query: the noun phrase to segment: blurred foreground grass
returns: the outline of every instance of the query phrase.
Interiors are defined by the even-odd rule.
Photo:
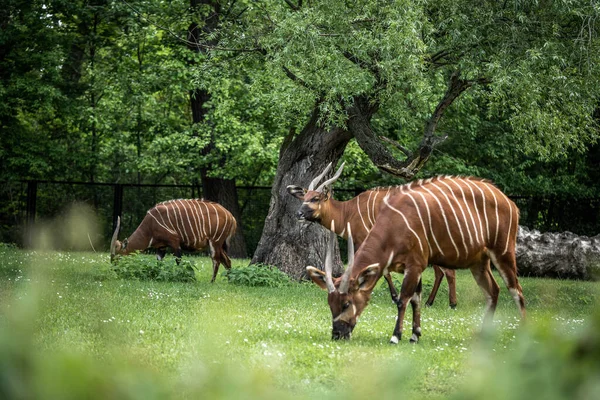
[[[479,334],[484,298],[468,271],[457,272],[458,309],[448,309],[447,286],[444,282],[433,307],[422,311],[423,336],[419,345],[411,345],[405,340],[395,347],[387,344],[397,315],[385,286],[378,286],[349,343],[330,341],[330,314],[325,294],[310,283],[271,288],[231,285],[221,274],[215,284],[210,284],[211,260],[203,257],[187,257],[197,270],[197,283],[178,283],[114,279],[109,272],[108,254],[45,251],[24,251],[0,245],[0,399],[53,399],[278,398],[436,398],[488,398],[492,399],[545,398],[600,398],[600,318],[597,307],[598,283],[534,279],[522,279],[529,315],[526,326],[520,326],[515,305],[503,285],[493,332]],[[428,294],[434,274],[427,272],[424,295]],[[234,260],[234,267],[242,268],[248,260]]]

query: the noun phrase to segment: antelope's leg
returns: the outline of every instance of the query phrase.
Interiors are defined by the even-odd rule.
[[[421,335],[420,318],[420,307],[421,301],[422,283],[422,279],[420,278],[415,292],[411,298],[410,302],[412,307],[413,315],[412,336],[410,340],[411,343],[417,343]]]
[[[221,252],[222,256],[222,260],[223,264],[227,270],[231,269],[231,260],[224,250],[222,248]]]
[[[213,264],[213,273],[211,281],[212,284],[215,280],[217,275],[221,259],[221,253],[222,249],[216,249],[212,242],[213,241],[209,241],[210,252]]]
[[[444,272],[439,266],[435,265],[433,265],[435,276],[434,284],[431,292],[426,302],[426,306],[430,307],[433,303],[437,294],[437,292],[442,281],[444,276]]]
[[[515,254],[510,252],[500,256],[496,256],[493,251],[490,254],[492,261],[502,277],[507,287],[519,309],[523,320],[526,318],[525,301],[522,292],[522,288],[518,281]]]
[[[443,269],[444,274],[448,283],[449,297],[449,304],[450,308],[455,309],[457,305],[456,286],[456,271],[451,269]]]
[[[486,256],[481,261],[473,265],[470,269],[477,283],[482,290],[487,300],[486,308],[484,318],[484,324],[489,324],[493,319],[497,303],[499,292],[499,287],[492,275],[490,267],[490,259]]]
[[[391,297],[393,302],[397,304],[398,298],[398,294],[395,287],[390,273],[388,273],[384,275],[384,276],[388,284],[390,292]]]
[[[215,280],[217,275],[220,263],[215,259],[217,258],[213,258],[213,273],[211,281],[211,283],[214,283]]]
[[[399,297],[397,304],[398,310],[398,317],[390,343],[396,344],[400,341],[402,336],[404,315],[405,315],[407,305],[412,299],[420,285],[422,268],[417,267],[415,271],[407,267],[405,270],[405,275],[403,280]],[[419,321],[417,325],[420,326],[420,311],[416,317]],[[415,323],[415,316],[413,313],[413,326]]]
[[[162,247],[164,248],[158,248],[156,251],[157,260],[162,261],[165,256],[166,252],[166,248]]]
[[[179,266],[181,259],[182,253],[181,242],[180,238],[176,236],[174,236],[167,241],[167,246],[170,247],[173,251],[174,255],[176,259],[176,262]]]

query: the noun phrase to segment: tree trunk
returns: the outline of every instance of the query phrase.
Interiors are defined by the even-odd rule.
[[[247,252],[242,223],[241,212],[239,205],[235,180],[209,177],[209,167],[201,167],[201,174],[203,193],[203,198],[220,204],[232,213],[237,222],[237,230],[231,241],[227,252],[229,256],[236,258],[247,258]],[[188,27],[188,41],[187,45],[190,50],[196,52],[205,52],[205,45],[214,44],[209,41],[202,41],[206,36],[217,29],[219,23],[220,7],[218,3],[201,0],[190,0],[190,6],[192,10],[203,4],[213,7],[213,14],[205,20],[205,26],[199,27],[195,22]],[[205,119],[206,113],[205,105],[210,99],[210,95],[206,89],[195,89],[190,91],[190,104],[192,112],[193,123],[208,123]],[[203,155],[210,153],[214,148],[215,138],[211,136],[211,141],[202,151]],[[219,164],[225,164],[222,159]]]
[[[286,190],[288,185],[308,186],[311,180],[322,172],[331,161],[335,166],[343,153],[347,144],[352,137],[349,132],[335,128],[327,132],[318,125],[318,108],[315,108],[312,117],[301,133],[282,150],[272,190],[270,207],[259,244],[251,262],[276,266],[290,276],[296,279],[304,278],[306,265],[322,268],[324,262],[328,233],[323,227],[316,223],[301,222],[297,220],[296,214],[300,206],[299,200],[289,195]],[[341,261],[337,250],[334,271],[341,272]]]
[[[212,178],[203,175],[202,179],[203,195],[203,199],[217,202],[231,212],[237,221],[237,228],[235,234],[231,240],[227,253],[230,256],[236,258],[247,258],[247,251],[245,239],[243,232],[243,228],[235,180],[230,179]]]
[[[548,277],[554,278],[590,280],[600,280],[600,235],[589,237],[576,235],[570,232],[556,233],[543,233],[520,226],[517,239],[516,257],[519,275],[525,276]]]

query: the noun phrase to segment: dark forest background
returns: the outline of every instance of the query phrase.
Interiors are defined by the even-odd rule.
[[[587,235],[600,234],[600,148],[598,144],[600,112],[600,46],[597,23],[600,10],[595,2],[457,1],[255,1],[73,0],[35,1],[4,0],[0,16],[0,241],[23,243],[28,180],[144,185],[186,185],[182,188],[126,187],[124,200],[125,230],[133,230],[143,212],[156,202],[175,197],[203,196],[226,204],[242,223],[238,252],[250,257],[258,245],[264,220],[289,170],[302,186],[314,178],[282,165],[293,157],[318,163],[345,160],[347,166],[335,187],[337,197],[348,198],[360,190],[438,174],[462,174],[489,178],[516,200],[522,211],[522,224],[544,230],[568,230]],[[74,201],[90,204],[105,223],[100,234],[108,240],[113,224],[114,187],[39,183],[36,213],[39,219],[54,217]],[[308,134],[337,140],[325,157],[299,140]]]

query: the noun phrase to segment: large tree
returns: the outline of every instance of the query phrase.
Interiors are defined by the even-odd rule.
[[[330,0],[309,2],[286,0],[278,3],[264,2],[251,3],[243,16],[243,22],[227,26],[219,45],[225,51],[244,51],[244,59],[259,59],[270,79],[261,79],[265,91],[274,91],[273,98],[282,109],[302,110],[290,122],[290,135],[285,139],[272,191],[271,208],[253,262],[272,264],[297,277],[302,276],[305,264],[321,264],[325,235],[321,227],[300,225],[293,220],[293,212],[299,204],[284,191],[288,184],[306,185],[330,162],[337,163],[349,141],[353,138],[379,169],[403,178],[412,178],[430,157],[434,148],[458,127],[444,123],[444,114],[455,108],[456,99],[469,98],[461,107],[473,111],[485,106],[486,112],[507,123],[512,146],[525,146],[528,153],[551,157],[573,149],[580,149],[599,134],[591,116],[597,100],[598,69],[597,8],[590,4],[574,5],[569,2],[545,2],[403,1],[387,2]],[[393,129],[378,130],[381,120],[394,121]],[[385,144],[378,136],[389,135]]]
[[[210,101],[211,95],[207,87],[195,87],[189,91],[193,122],[196,136],[198,127],[203,124],[208,137],[208,142],[201,152],[203,156],[213,155],[213,163],[202,165],[200,169],[203,194],[204,199],[217,202],[232,212],[239,225],[231,242],[229,252],[230,256],[243,258],[247,257],[246,245],[242,229],[241,211],[239,204],[235,179],[225,178],[222,174],[215,176],[214,171],[222,169],[227,160],[226,156],[215,157],[215,153],[217,140],[215,136],[215,132],[210,121],[206,116],[208,112],[207,105]],[[188,27],[187,45],[190,50],[201,55],[206,54],[208,48],[215,45],[216,41],[214,36],[223,18],[229,18],[228,14],[219,1],[213,0],[190,0],[190,14],[192,18],[202,17],[202,21],[192,21]]]

